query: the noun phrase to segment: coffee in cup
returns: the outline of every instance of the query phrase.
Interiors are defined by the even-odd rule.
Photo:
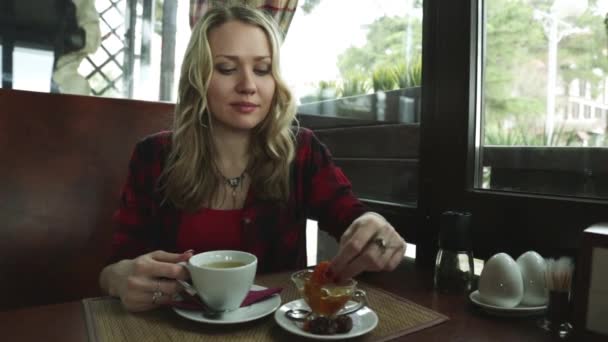
[[[237,309],[246,297],[253,283],[255,277],[257,266],[257,259],[255,255],[246,252],[230,250],[216,250],[202,253],[192,256],[185,265],[189,272],[192,280],[193,285],[199,296],[211,309],[219,311],[227,311]]]

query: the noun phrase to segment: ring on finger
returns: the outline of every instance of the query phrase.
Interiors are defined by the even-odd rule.
[[[155,304],[157,303],[158,299],[160,299],[164,294],[160,289],[160,280],[157,280],[156,285],[157,283],[156,289],[153,293],[152,298],[152,303]]]
[[[161,291],[154,291],[152,297],[152,302],[153,304],[157,304],[158,299],[159,299],[165,294]]]
[[[383,254],[386,252],[387,248],[387,243],[385,239],[383,238],[377,237],[372,240],[372,243],[376,245],[378,248],[381,254]]]

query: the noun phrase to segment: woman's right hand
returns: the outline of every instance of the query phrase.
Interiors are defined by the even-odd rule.
[[[172,301],[174,295],[183,289],[175,279],[185,280],[189,279],[189,275],[185,267],[178,264],[179,262],[186,261],[192,256],[193,252],[189,251],[179,254],[165,252],[159,250],[138,257],[134,259],[124,260],[106,267],[102,272],[100,278],[101,287],[113,296],[119,297],[127,310],[132,312],[149,310]]]

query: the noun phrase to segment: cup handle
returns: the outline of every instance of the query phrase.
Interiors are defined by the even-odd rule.
[[[353,296],[353,300],[359,302],[361,306],[367,306],[368,303],[367,300],[366,292],[365,291],[360,289],[356,289],[354,292]]]
[[[197,293],[196,289],[190,284],[188,282],[178,279],[176,279],[178,283],[182,286],[187,293],[192,296],[196,295]],[[188,265],[186,262],[179,262],[178,264],[184,267],[190,273]]]
[[[368,305],[367,299],[365,291],[360,289],[356,289],[353,294],[352,299],[351,297],[352,300],[357,302],[357,304],[356,305],[342,311],[338,312],[338,315],[347,315],[357,311],[362,308]]]

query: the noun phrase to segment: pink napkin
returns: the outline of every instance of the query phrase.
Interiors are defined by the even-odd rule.
[[[262,290],[250,290],[249,292],[241,304],[241,307],[243,307],[256,303],[282,291],[282,288],[269,288]],[[169,304],[174,307],[182,309],[195,310],[200,309],[206,305],[197,295],[190,295],[185,292],[181,293],[183,300],[181,301],[174,301]]]

